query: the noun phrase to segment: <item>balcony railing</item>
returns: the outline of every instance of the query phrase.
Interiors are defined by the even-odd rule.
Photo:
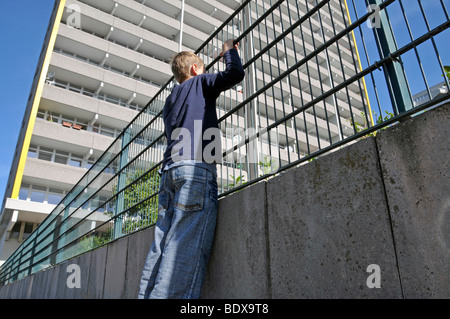
[[[218,168],[219,196],[225,196],[289,168],[309,162],[322,155],[437,105],[449,98],[449,30],[448,1],[438,0],[369,0],[365,1],[311,0],[264,0],[252,1],[246,0],[195,52],[205,61],[207,72],[216,72],[224,67],[219,55],[223,41],[230,38],[237,39],[246,75],[242,83],[221,95],[216,102],[222,134],[223,162]],[[174,83],[172,78],[120,134],[105,152],[49,215],[2,266],[0,283],[9,283],[154,224],[157,218],[159,175],[165,143],[162,109]],[[426,103],[420,105],[416,96],[429,96]],[[430,92],[437,83],[442,83],[438,94]]]

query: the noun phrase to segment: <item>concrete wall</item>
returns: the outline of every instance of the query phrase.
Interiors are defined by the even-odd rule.
[[[13,284],[0,287],[0,299],[12,298],[47,299],[71,299],[75,298],[100,299],[113,299],[122,298],[133,299],[137,298],[140,276],[147,253],[153,240],[153,227],[116,241],[108,245],[65,262],[59,265],[37,273]],[[72,282],[70,275],[74,273],[68,266],[74,264],[79,266],[81,283],[80,288],[68,288],[67,281]]]
[[[450,298],[450,202],[449,135],[450,104],[405,121],[379,133],[376,138],[368,138],[302,166],[289,170],[270,180],[261,182],[220,200],[219,215],[215,241],[203,293],[203,298]],[[26,278],[14,284],[0,288],[0,298],[136,298],[140,273],[153,237],[153,229],[150,228],[50,269]],[[71,264],[79,264],[82,276],[81,288],[67,289],[67,266]],[[380,288],[369,288],[376,274],[380,275]],[[371,265],[377,265],[377,270],[367,269]]]

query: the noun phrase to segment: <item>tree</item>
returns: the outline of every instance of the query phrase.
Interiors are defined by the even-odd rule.
[[[450,66],[444,66],[444,70],[448,79],[450,80]]]
[[[120,215],[114,219],[114,223],[120,223],[121,234],[127,234],[142,229],[155,223],[157,218],[158,208],[158,197],[160,177],[156,169],[149,171],[144,171],[139,169],[126,173],[125,184],[118,190],[118,184],[114,185],[112,191],[113,199],[115,203],[110,210],[103,213],[112,219],[116,213]],[[80,246],[80,252],[84,252],[95,248],[110,242],[113,238],[113,226],[110,226],[106,232],[102,233],[95,232],[85,236],[81,239]]]
[[[149,171],[144,171],[139,169],[127,173],[125,185],[127,185],[126,189],[117,194],[117,185],[113,186],[113,194],[117,195],[116,200],[116,209],[119,208],[118,214],[122,214],[119,218],[122,222],[122,233],[126,234],[146,227],[155,223],[157,218],[158,208],[158,196],[160,180],[160,177],[156,169]]]
[[[394,114],[387,111],[385,111],[386,115],[384,117],[380,113],[379,117],[375,112],[373,112],[374,116],[375,119],[376,117],[376,124],[379,124],[394,117]],[[351,120],[350,121],[351,125],[354,126],[355,129],[358,133],[368,128],[367,122],[368,121],[364,120],[364,124],[361,124],[355,121]],[[363,136],[362,138],[365,138],[370,136],[374,136],[376,135],[376,131]],[[364,112],[361,112],[361,116],[365,119],[366,117]],[[381,130],[385,129],[386,128],[382,128]]]

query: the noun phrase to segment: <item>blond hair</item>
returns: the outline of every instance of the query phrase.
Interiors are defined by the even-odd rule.
[[[176,80],[180,83],[190,76],[190,69],[193,64],[197,64],[198,67],[203,67],[204,69],[204,64],[202,60],[198,56],[192,52],[182,51],[177,54],[172,58],[171,63],[172,74],[173,73]]]

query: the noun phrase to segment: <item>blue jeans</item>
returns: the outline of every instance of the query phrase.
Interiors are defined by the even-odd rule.
[[[140,286],[139,299],[198,299],[200,295],[213,242],[217,215],[218,202],[217,177],[208,170],[200,167],[184,165],[173,168],[162,172],[159,199],[159,209],[157,222],[155,228],[155,237],[143,270]]]

